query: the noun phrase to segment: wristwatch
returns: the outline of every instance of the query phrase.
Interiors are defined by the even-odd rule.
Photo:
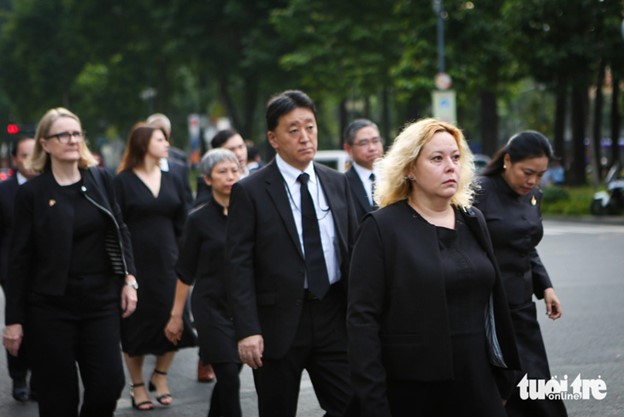
[[[129,286],[135,289],[136,290],[138,290],[139,286],[137,281],[135,280],[134,280],[130,282],[125,282],[125,285]]]

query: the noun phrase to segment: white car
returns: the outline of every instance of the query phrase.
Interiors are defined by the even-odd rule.
[[[346,151],[342,150],[319,150],[316,154],[314,161],[330,167],[344,173],[350,168],[352,163],[351,159]]]

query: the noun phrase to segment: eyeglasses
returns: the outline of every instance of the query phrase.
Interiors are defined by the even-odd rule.
[[[371,145],[371,144],[376,145],[385,143],[383,139],[379,137],[374,137],[376,138],[362,140],[357,142],[353,142],[353,146],[362,147],[367,147]]]
[[[44,137],[47,140],[55,138],[62,144],[68,144],[73,137],[78,141],[82,140],[86,132],[84,131],[66,131]]]

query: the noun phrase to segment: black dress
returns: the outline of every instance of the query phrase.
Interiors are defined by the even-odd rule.
[[[228,311],[225,284],[226,275],[224,254],[226,222],[227,218],[223,213],[223,208],[211,198],[207,203],[197,209],[190,214],[185,227],[184,240],[177,266],[177,270],[180,280],[189,286],[194,284],[191,299],[191,307],[199,341],[201,361],[205,363],[240,362],[232,319]]]
[[[549,380],[551,376],[545,348],[536,314],[536,307],[532,297],[543,298],[544,289],[552,287],[550,279],[536,249],[543,236],[543,228],[540,210],[541,190],[535,189],[525,196],[517,195],[499,174],[495,176],[480,178],[481,190],[478,194],[475,203],[484,215],[488,226],[509,304],[522,366],[518,379],[528,373],[528,378]],[[521,400],[516,388],[506,407],[510,415],[544,417],[567,416],[565,407],[562,400]]]
[[[183,315],[184,329],[183,335],[177,346],[172,344],[164,335],[164,329],[169,319],[173,304],[177,277],[175,269],[178,253],[178,242],[186,215],[186,209],[182,185],[169,172],[162,172],[159,195],[155,198],[151,191],[135,173],[128,169],[115,177],[115,186],[123,216],[131,234],[137,277],[139,284],[137,309],[130,317],[122,321],[122,350],[132,356],[151,354],[158,355],[181,348],[195,345],[195,338],[188,314]]]
[[[462,222],[460,214],[456,213],[456,230],[436,226],[445,283],[448,314],[452,341],[453,381],[406,383],[402,381],[388,381],[388,394],[394,416],[421,416],[432,415],[452,417],[471,416],[506,417],[505,413],[489,360],[485,327],[485,312],[495,279],[495,271],[493,265],[469,228]],[[413,399],[414,407],[408,410],[398,410],[392,407],[396,388],[399,395]],[[405,397],[394,404],[406,404]]]

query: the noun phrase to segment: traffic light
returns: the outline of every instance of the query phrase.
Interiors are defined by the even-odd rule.
[[[9,135],[15,135],[19,133],[20,131],[20,129],[18,125],[16,124],[8,124],[6,130]]]

